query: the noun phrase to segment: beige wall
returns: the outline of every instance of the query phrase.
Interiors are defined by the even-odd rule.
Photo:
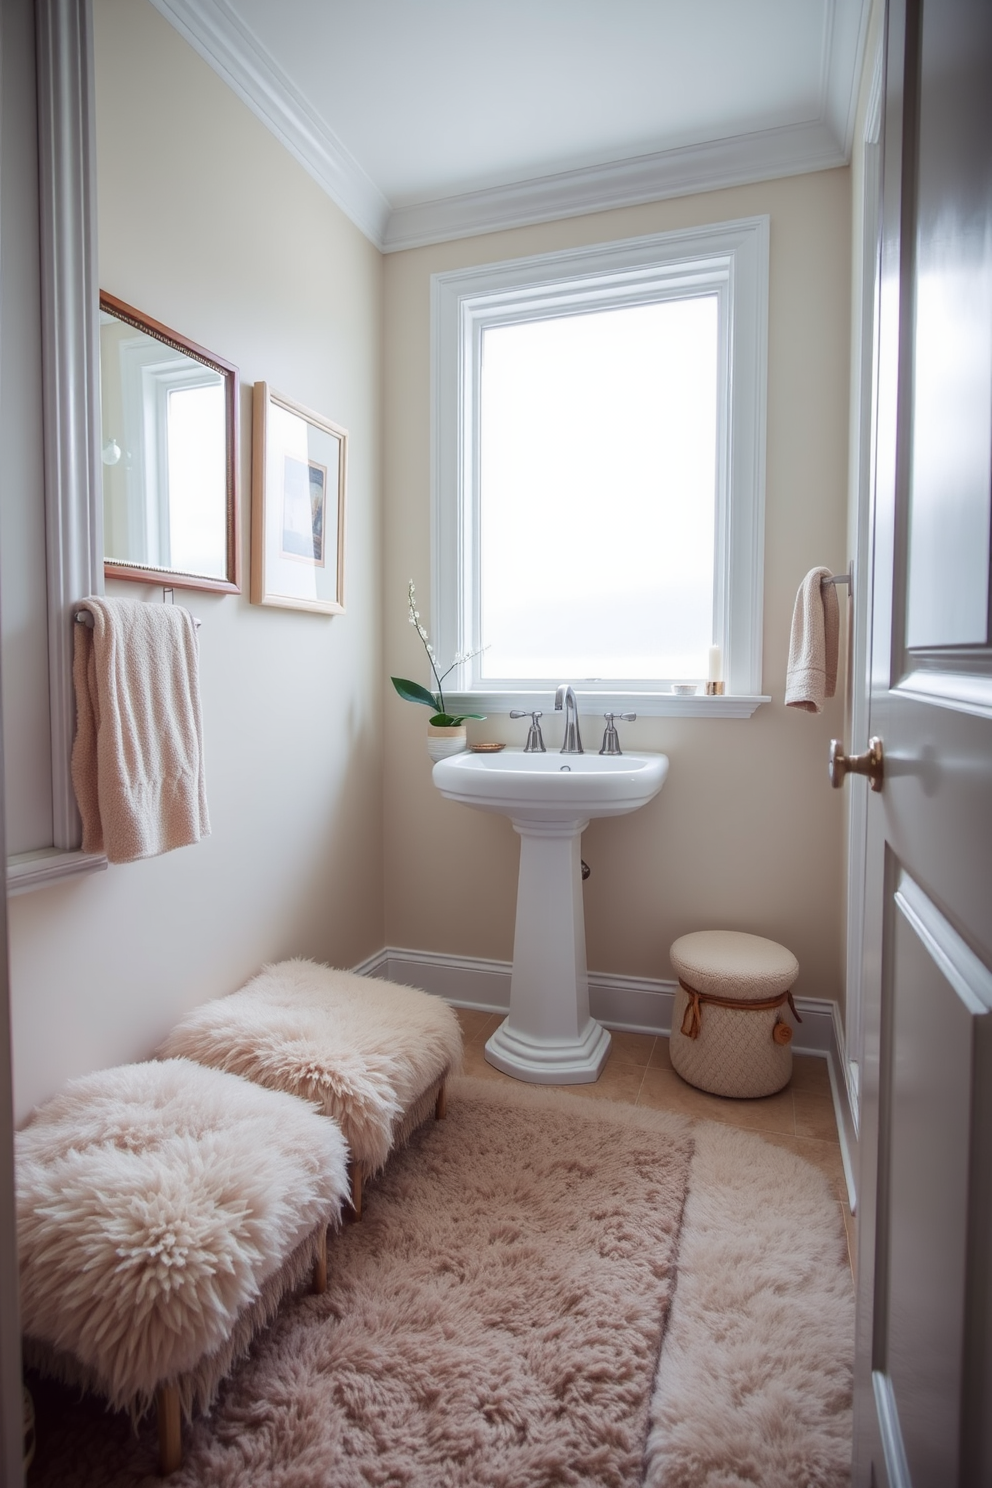
[[[849,171],[836,170],[432,246],[387,257],[385,268],[385,522],[384,633],[387,672],[420,678],[422,657],[405,612],[406,581],[415,578],[426,617],[430,590],[429,483],[429,279],[436,271],[767,212],[772,222],[765,565],[764,690],[774,697],[749,720],[644,719],[621,730],[627,746],[665,751],[671,758],[670,778],[654,803],[631,817],[591,824],[582,851],[593,871],[585,889],[589,966],[600,972],[668,978],[667,948],[676,935],[705,926],[740,927],[787,943],[801,960],[800,994],[842,1000],[842,797],[828,788],[825,769],[829,736],[841,731],[840,699],[818,718],[785,708],[782,701],[791,611],[798,582],[812,565],[846,568],[845,519],[847,468],[850,265]],[[424,743],[426,710],[401,702],[387,686],[385,710],[385,938],[393,946],[502,959],[511,957],[518,843],[508,821],[444,802],[432,788]],[[524,729],[503,716],[473,727],[473,735],[523,742]],[[583,721],[587,743],[599,738],[600,720]]]
[[[384,260],[146,0],[96,0],[101,286],[237,363],[242,375],[243,560],[247,575],[251,383],[261,378],[350,429],[346,615],[332,619],[257,608],[241,598],[177,593],[202,620],[201,663],[212,837],[198,846],[11,901],[12,1006],[18,1115],[79,1071],[148,1054],[182,1011],[236,985],[266,960],[297,952],[352,965],[384,944],[505,960],[511,956],[518,842],[507,821],[444,803],[433,790],[424,743],[425,713],[393,696],[387,674],[421,675],[416,636],[406,623],[405,586],[412,576],[429,610],[429,276],[433,271],[760,213],[772,218],[764,686],[774,699],[749,720],[648,719],[625,727],[627,745],[668,752],[673,769],[660,798],[635,816],[591,825],[582,849],[594,872],[585,890],[589,965],[600,972],[667,977],[667,946],[676,935],[707,924],[745,928],[786,941],[800,957],[802,995],[842,998],[842,799],[825,785],[826,740],[841,729],[839,702],[817,719],[782,707],[788,627],[797,582],[813,563],[845,566],[850,277],[849,172],[837,170],[393,254]],[[503,716],[476,727],[475,734],[520,741],[523,731]],[[156,590],[118,585],[114,591],[159,600]],[[380,451],[386,504],[379,510]]]
[[[237,364],[242,378],[243,563],[248,572],[251,383],[262,380],[347,427],[350,436],[345,615],[332,618],[254,607],[246,599],[178,591],[175,598],[201,617],[201,669],[208,791],[213,835],[200,845],[14,899],[10,919],[15,1085],[19,1116],[75,1073],[148,1054],[184,1009],[236,986],[264,961],[299,952],[350,966],[382,945],[380,383],[382,262],[379,254],[146,0],[96,0],[100,265],[101,286]],[[161,602],[161,591],[119,584],[114,592]]]

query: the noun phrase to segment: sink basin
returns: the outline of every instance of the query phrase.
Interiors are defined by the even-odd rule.
[[[518,749],[492,754],[461,753],[435,763],[432,781],[447,799],[478,809],[507,815],[521,839],[521,847],[509,1015],[485,1045],[486,1060],[504,1072],[527,1082],[556,1084],[587,1083],[597,1080],[609,1053],[610,1033],[590,1016],[586,962],[580,844],[582,832],[591,818],[628,814],[647,804],[660,791],[668,772],[668,758],[660,754],[527,754]]]
[[[668,771],[668,758],[662,754],[632,753],[614,757],[595,754],[527,754],[520,750],[508,750],[495,755],[463,753],[438,761],[433,770],[433,782],[446,798],[480,809],[502,813],[517,821],[587,821],[591,818],[625,814],[645,805],[660,790]]]

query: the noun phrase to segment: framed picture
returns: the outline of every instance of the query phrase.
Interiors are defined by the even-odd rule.
[[[251,598],[252,603],[331,614],[343,612],[344,522],[348,434],[342,428],[260,382],[253,386],[253,431]]]

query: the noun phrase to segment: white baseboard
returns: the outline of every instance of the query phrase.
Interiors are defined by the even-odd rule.
[[[386,946],[353,969],[358,973],[416,987],[442,998],[453,1006],[503,1014],[509,1011],[511,963]],[[826,1058],[851,1210],[856,1208],[855,1180],[856,1130],[848,1094],[843,1029],[836,1001],[796,997],[795,1002],[801,1021],[793,1045],[794,1053]],[[590,1013],[609,1029],[655,1035],[670,1036],[676,981],[589,972]]]

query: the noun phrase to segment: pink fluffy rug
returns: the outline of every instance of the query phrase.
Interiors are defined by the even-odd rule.
[[[216,1488],[555,1488],[559,1485],[676,1488],[761,1484],[763,1488],[837,1488],[847,1480],[852,1305],[839,1213],[824,1179],[794,1156],[747,1134],[691,1124],[676,1116],[544,1091],[466,1080],[453,1082],[448,1121],[423,1126],[370,1190],[365,1218],[330,1239],[328,1293],[289,1302],[223,1391],[214,1412],[185,1433],[186,1463],[170,1484]],[[127,1421],[50,1386],[38,1389],[38,1453],[29,1488],[136,1488],[154,1473],[154,1431],[132,1436]]]

